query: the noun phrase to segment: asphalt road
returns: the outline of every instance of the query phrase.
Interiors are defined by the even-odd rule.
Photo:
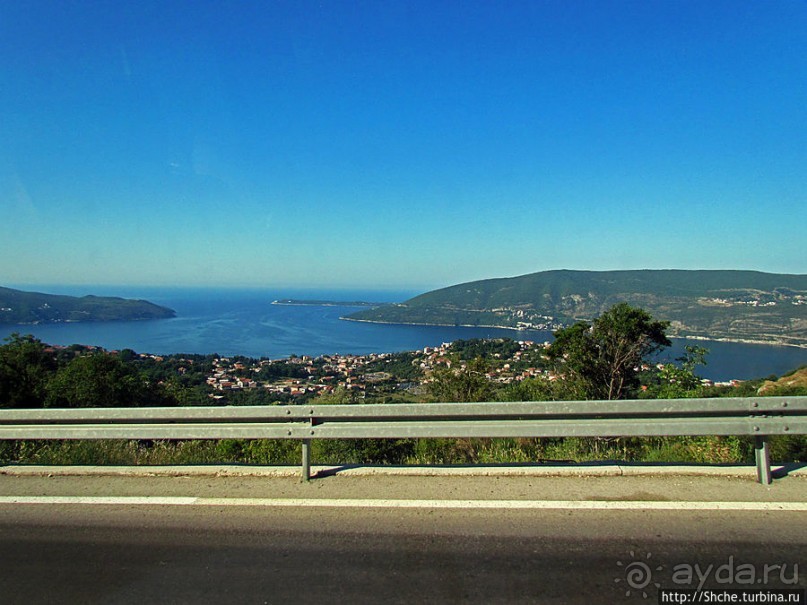
[[[611,603],[656,602],[657,588],[696,588],[698,571],[707,572],[705,586],[726,587],[714,571],[723,565],[723,576],[742,564],[762,578],[765,565],[788,565],[783,572],[777,567],[760,587],[789,588],[807,586],[807,513],[800,511],[653,510],[652,505],[689,492],[691,501],[717,490],[736,500],[805,502],[804,479],[767,488],[748,481],[677,479],[644,480],[631,478],[561,479],[544,484],[519,477],[501,481],[489,477],[435,482],[421,478],[328,479],[306,485],[293,480],[216,478],[132,478],[0,477],[0,496],[181,496],[321,499],[323,505],[299,507],[255,505],[135,504],[0,504],[0,603],[444,603]],[[628,510],[506,510],[494,508],[385,508],[331,507],[324,502],[367,496],[395,498],[513,498],[529,501],[548,496],[580,501],[645,502],[647,507]],[[693,584],[682,583],[681,570],[694,570]],[[641,566],[645,576],[628,575]]]

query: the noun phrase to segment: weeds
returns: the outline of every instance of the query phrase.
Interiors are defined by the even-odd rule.
[[[316,464],[385,464],[430,465],[535,463],[555,461],[584,462],[614,460],[629,462],[699,463],[704,464],[750,463],[753,459],[753,442],[749,437],[691,437],[630,438],[476,439],[407,439],[315,440],[312,444],[312,461]],[[294,465],[301,463],[300,442],[289,440],[227,440],[152,441],[101,440],[91,441],[16,441],[0,442],[0,464],[75,465],[176,465],[209,464]],[[771,438],[771,457],[778,462],[807,462],[807,438],[798,436]]]

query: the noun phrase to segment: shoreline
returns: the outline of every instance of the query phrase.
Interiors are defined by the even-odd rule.
[[[311,306],[334,307],[349,307],[353,308],[368,307],[376,307],[381,306],[385,303],[374,303],[362,301],[348,301],[344,302],[340,301],[285,301],[282,299],[271,301],[270,305],[285,306]]]
[[[455,324],[381,321],[375,320],[358,319],[347,317],[339,317],[340,320],[349,321],[360,323],[365,323],[386,325],[417,326],[452,327],[479,328],[488,328],[503,329],[518,332],[541,331],[552,332],[552,330],[540,330],[516,328],[511,326],[491,325],[477,325]],[[677,336],[668,336],[672,339],[683,340],[706,341],[758,345],[787,347],[807,350],[807,344],[786,343],[766,340],[744,339],[738,339],[722,337],[686,336],[679,335]]]
[[[149,317],[131,318],[127,319],[123,318],[107,319],[86,319],[76,320],[72,319],[62,320],[54,320],[14,323],[8,323],[0,322],[0,327],[7,326],[49,326],[67,324],[93,324],[116,323],[130,323],[150,321],[158,321],[172,319],[177,319],[179,315],[175,314],[174,315],[162,317]]]

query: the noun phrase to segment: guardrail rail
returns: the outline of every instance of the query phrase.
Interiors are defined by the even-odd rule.
[[[586,401],[315,405],[241,406],[149,408],[10,409],[0,410],[0,440],[39,439],[293,439],[302,441],[302,477],[308,481],[311,473],[310,442],[314,439],[389,438],[552,437],[636,437],[718,435],[754,436],[758,482],[771,484],[771,466],[768,438],[773,435],[807,435],[807,397],[763,397],[756,398]]]

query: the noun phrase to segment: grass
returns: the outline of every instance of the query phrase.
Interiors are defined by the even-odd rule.
[[[316,464],[385,464],[430,465],[531,463],[551,461],[584,462],[614,460],[633,462],[699,463],[716,464],[753,462],[753,441],[748,437],[663,437],[655,438],[464,439],[414,439],[316,440],[312,442],[312,462]],[[291,440],[228,440],[149,441],[106,440],[54,441],[13,441],[0,443],[0,464],[73,465],[180,465],[205,464],[299,465],[301,457],[301,444]],[[807,438],[800,436],[771,438],[771,457],[778,462],[802,462],[807,460]]]

